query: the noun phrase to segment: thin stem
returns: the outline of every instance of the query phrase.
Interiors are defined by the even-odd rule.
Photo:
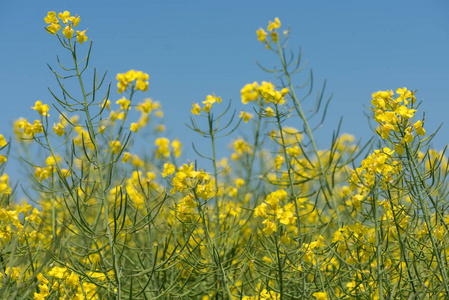
[[[117,299],[122,299],[121,290],[121,279],[120,272],[118,268],[118,263],[115,251],[115,246],[110,224],[109,223],[109,210],[105,188],[102,169],[103,169],[103,165],[100,160],[100,155],[98,145],[96,139],[96,133],[93,126],[89,111],[89,107],[83,81],[81,75],[78,65],[76,54],[73,47],[71,40],[69,40],[70,45],[70,49],[74,60],[76,71],[76,75],[79,81],[80,86],[82,91],[84,103],[83,104],[83,110],[85,113],[88,124],[88,130],[90,133],[90,138],[94,148],[95,158],[95,164],[97,171],[100,183],[100,196],[102,201],[102,205],[104,210],[104,223],[107,233],[108,238],[108,242],[110,249],[113,263],[114,275],[117,286]]]
[[[276,120],[279,130],[281,139],[281,143],[285,160],[287,167],[288,176],[289,180],[289,185],[291,197],[293,198],[295,207],[295,212],[297,216],[296,220],[298,235],[299,248],[300,247],[301,249],[302,245],[302,239],[300,219],[298,203],[297,202],[297,198],[294,189],[293,181],[294,181],[293,175],[291,171],[292,168],[287,151],[287,149],[280,118],[280,114],[277,103],[276,105],[275,103],[276,115]]]
[[[298,114],[303,121],[305,126],[307,135],[309,138],[311,143],[318,162],[321,176],[320,185],[323,180],[324,182],[324,188],[328,191],[329,197],[333,200],[334,209],[336,213],[338,226],[340,225],[340,217],[336,200],[330,187],[329,181],[327,177],[327,172],[324,167],[313,136],[312,131],[309,125],[307,118],[297,97],[295,91],[295,89],[291,81],[291,77],[288,68],[279,40],[276,42],[279,56],[280,57],[283,69],[283,72],[288,82],[289,90],[295,105],[294,106]]]

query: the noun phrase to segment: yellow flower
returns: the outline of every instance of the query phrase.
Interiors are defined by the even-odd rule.
[[[153,106],[157,103],[153,103],[153,101],[151,98],[147,98],[142,102],[141,102],[137,105],[135,109],[138,111],[141,111],[142,113],[149,114],[154,108]]]
[[[263,231],[266,235],[270,235],[275,232],[277,232],[277,227],[276,223],[270,221],[266,219],[262,223],[266,225],[266,228],[263,229]]]
[[[63,30],[63,32],[64,36],[68,39],[71,39],[73,36],[74,30],[72,29],[72,25],[70,25],[66,26]]]
[[[53,156],[49,156],[46,160],[46,164],[49,166],[51,166],[55,165],[56,162],[57,160],[58,162],[62,159],[58,156],[56,157],[56,161],[55,160]]]
[[[7,145],[7,143],[5,139],[1,133],[0,136],[0,147],[3,147]]]
[[[172,141],[171,145],[173,149],[175,157],[179,157],[181,154],[181,149],[182,145],[180,141],[177,139],[176,139]]]
[[[246,104],[252,101],[256,101],[257,100],[259,96],[259,92],[257,90],[259,86],[257,82],[252,82],[254,83],[246,84],[241,90],[241,100],[243,104]]]
[[[63,134],[65,133],[64,126],[60,123],[56,123],[58,124],[54,124],[53,129],[55,133],[59,136],[65,135]]]
[[[395,111],[396,114],[405,118],[406,119],[412,118],[414,116],[414,112],[416,112],[416,110],[414,109],[408,109],[405,105],[401,105],[403,106],[398,107]]]
[[[129,152],[125,152],[123,155],[122,160],[123,163],[126,163],[132,156]]]
[[[254,216],[257,217],[259,216],[265,218],[267,217],[267,209],[268,207],[266,203],[262,203],[261,205],[257,206],[254,210]]]
[[[136,90],[147,91],[148,87],[148,85],[149,85],[147,81],[139,80],[137,80],[136,83]]]
[[[191,110],[191,113],[194,115],[199,115],[201,111],[201,109],[198,103],[192,103],[193,107]]]
[[[42,167],[37,167],[35,170],[35,177],[39,179],[39,182],[41,182],[46,179],[50,177],[51,173],[52,167],[40,168]]]
[[[155,145],[158,146],[156,153],[157,158],[160,158],[161,155],[165,157],[168,157],[170,154],[169,145],[170,143],[168,139],[166,138],[157,138],[155,142]]]
[[[281,25],[281,24],[280,20],[276,17],[274,21],[275,22],[269,21],[269,24],[267,28],[267,31],[271,32],[272,31],[276,29],[279,29]]]
[[[317,300],[327,300],[328,298],[327,292],[317,292],[313,293],[313,295],[316,299]]]
[[[67,24],[70,18],[70,12],[66,11],[62,12],[64,13],[59,13],[58,16],[58,18],[62,20],[64,24]]]
[[[8,184],[9,176],[6,174],[2,174],[4,175],[0,176],[0,193],[11,194],[11,189]]]
[[[83,42],[87,41],[88,37],[85,34],[87,30],[82,31],[78,31],[77,29],[76,33],[77,41],[81,44],[83,44]]]
[[[257,35],[257,39],[261,42],[265,42],[266,40],[267,33],[263,30],[265,29],[259,28],[260,29],[256,31]]]
[[[120,141],[118,141],[114,140],[116,141],[111,141],[109,145],[110,148],[112,148],[112,151],[114,154],[118,154],[120,150],[121,145]]]
[[[130,105],[130,100],[128,100],[124,97],[122,97],[122,98],[116,101],[117,102],[115,103],[120,105],[120,109],[123,110],[128,110]]]
[[[423,136],[425,135],[425,130],[422,126],[423,124],[421,120],[419,120],[412,126],[415,128],[416,132],[416,134]]]
[[[411,143],[413,140],[413,135],[411,131],[411,128],[409,127],[405,129],[405,134],[403,142],[406,143]]]
[[[245,180],[241,178],[237,178],[235,181],[236,187],[238,188],[242,187],[245,183]]]
[[[43,116],[45,117],[46,115],[48,118],[49,114],[48,115],[49,106],[46,104],[42,104],[42,102],[38,100],[38,101],[35,102],[35,106],[31,108],[37,111]]]
[[[126,91],[127,87],[135,81],[136,81],[135,88],[136,90],[140,90],[145,91],[148,89],[148,82],[149,76],[148,74],[141,71],[129,70],[128,72],[124,73],[119,73],[116,78],[118,81],[117,85],[119,94],[125,91]]]
[[[395,146],[395,151],[400,155],[402,155],[404,151],[404,149],[401,145],[397,144]]]
[[[75,287],[79,286],[79,276],[74,273],[71,273],[70,275],[66,277],[66,285],[70,287]]]
[[[70,17],[70,21],[71,21],[74,27],[77,27],[79,22],[80,22],[80,17],[77,15]]]
[[[380,134],[383,139],[387,139],[389,136],[391,130],[394,129],[394,126],[389,123],[383,123],[379,128]]]
[[[266,107],[264,110],[264,116],[268,117],[272,117],[276,115],[275,114],[274,110],[270,107]]]
[[[138,132],[139,128],[139,124],[137,123],[132,123],[130,126],[130,130],[136,133]]]
[[[173,174],[175,171],[175,166],[169,162],[166,162],[164,165],[164,169],[162,175],[164,177],[166,177]]]
[[[53,23],[47,27],[48,32],[52,34],[55,34],[60,30],[61,26],[57,23]]]
[[[38,273],[36,277],[39,283],[48,284],[49,282],[47,278],[46,279],[42,273]]]
[[[282,165],[285,160],[284,156],[280,155],[277,155],[274,162],[275,163],[275,167],[278,171],[280,169]]]
[[[203,111],[207,111],[205,112],[209,113],[212,106],[215,102],[220,103],[222,102],[221,97],[217,97],[213,94],[211,95],[207,95],[206,100],[206,101],[201,102],[206,105],[203,107]]]
[[[239,114],[239,118],[243,119],[243,120],[246,124],[251,118],[252,120],[253,116],[252,114],[247,112],[241,111],[240,116]]]
[[[56,12],[52,11],[49,11],[47,14],[47,15],[44,19],[47,24],[49,24],[53,23],[58,24],[59,22],[59,21],[56,17]]]
[[[67,274],[67,269],[64,267],[53,267],[48,273],[49,276],[59,279],[63,279]]]
[[[165,115],[164,114],[162,110],[159,110],[155,112],[155,116],[159,118],[161,118]]]

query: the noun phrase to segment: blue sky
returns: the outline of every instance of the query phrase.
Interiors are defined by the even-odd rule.
[[[269,67],[277,63],[274,56],[257,41],[255,32],[260,27],[266,28],[267,22],[279,16],[284,28],[291,27],[290,45],[294,50],[301,46],[309,68],[313,69],[317,88],[327,79],[327,95],[334,94],[328,118],[317,136],[323,146],[330,144],[329,137],[343,115],[343,131],[368,139],[372,135],[363,112],[374,91],[404,87],[418,89],[417,98],[424,99],[421,109],[426,111],[426,127],[429,133],[448,118],[449,98],[447,91],[449,83],[449,1],[209,1],[2,1],[0,12],[0,87],[2,94],[0,117],[0,133],[7,137],[11,135],[12,122],[19,117],[35,118],[35,112],[30,109],[36,100],[52,101],[47,87],[56,87],[56,83],[46,64],[56,65],[56,55],[63,51],[55,38],[45,32],[43,19],[50,10],[60,12],[66,10],[81,16],[80,28],[88,28],[87,35],[94,43],[90,64],[100,70],[108,70],[107,80],[115,83],[115,74],[132,69],[141,70],[150,74],[148,96],[162,103],[168,134],[171,138],[179,137],[185,145],[188,159],[192,157],[191,142],[199,139],[183,124],[189,121],[191,103],[203,101],[206,95],[213,93],[225,99],[232,99],[236,110],[244,108],[240,103],[240,90],[246,83],[273,79],[257,67],[255,60]],[[449,128],[445,122],[434,144],[441,150],[448,142]],[[112,94],[111,100],[120,98],[118,94]]]

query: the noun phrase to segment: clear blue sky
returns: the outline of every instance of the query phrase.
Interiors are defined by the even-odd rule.
[[[290,47],[296,48],[301,45],[309,67],[314,69],[316,88],[327,78],[327,91],[334,93],[330,114],[318,138],[323,146],[330,144],[328,137],[338,122],[340,115],[344,117],[343,130],[359,137],[367,137],[371,135],[363,110],[363,105],[369,105],[371,92],[402,87],[418,90],[417,99],[425,99],[422,107],[426,112],[426,129],[430,131],[446,121],[434,144],[440,149],[449,141],[448,115],[449,109],[449,2],[442,1],[199,1],[36,1],[2,1],[0,8],[0,88],[2,95],[0,114],[0,133],[10,137],[13,120],[21,116],[35,119],[35,113],[29,109],[37,99],[47,103],[52,99],[46,86],[55,87],[55,80],[45,64],[56,65],[56,55],[62,52],[57,40],[42,29],[47,11],[61,12],[65,10],[81,16],[80,28],[88,27],[87,36],[94,42],[91,65],[101,70],[109,70],[108,80],[115,86],[115,74],[132,69],[143,70],[151,75],[148,96],[162,103],[169,137],[180,137],[188,153],[192,153],[189,143],[198,138],[183,125],[188,122],[192,102],[203,101],[207,94],[215,93],[225,99],[233,99],[236,108],[240,110],[240,90],[245,83],[272,79],[255,65],[255,60],[269,66],[273,65],[273,55],[257,41],[255,32],[260,27],[266,28],[267,21],[279,16],[284,28],[291,26]],[[118,94],[112,94],[110,99],[119,99]]]

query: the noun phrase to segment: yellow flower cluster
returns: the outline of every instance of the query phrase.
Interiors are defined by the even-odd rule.
[[[319,248],[323,246],[325,246],[324,239],[321,235],[319,235],[316,241],[310,243],[306,243],[302,245],[301,250],[304,254],[303,258],[305,263],[310,263],[314,265],[316,264],[315,252],[314,254],[313,250],[316,248]]]
[[[163,113],[161,109],[160,111],[161,106],[160,103],[149,98],[146,98],[140,103],[135,107],[136,110],[141,112],[141,116],[138,121],[137,123],[132,123],[130,129],[131,131],[136,132],[141,128],[145,127],[147,124],[149,120],[149,116],[154,110],[157,117],[162,117]],[[158,131],[164,131],[159,129],[158,129]]]
[[[266,235],[270,235],[277,231],[277,225],[276,221],[280,221],[278,222],[285,225],[294,225],[297,219],[295,211],[295,207],[293,203],[288,203],[283,206],[279,203],[285,202],[287,197],[287,192],[282,189],[271,193],[265,197],[265,202],[256,207],[254,211],[254,216],[259,217],[266,218],[262,223],[267,227],[262,230]]]
[[[91,282],[87,282],[81,279],[79,275],[71,271],[65,267],[58,267],[56,266],[49,270],[46,277],[42,273],[38,273],[37,278],[39,285],[39,292],[34,292],[34,300],[43,300],[52,294],[68,295],[72,299],[76,300],[89,299],[95,299],[95,295],[97,294],[97,285]],[[87,275],[91,278],[95,278],[101,281],[106,281],[106,274],[90,271]]]
[[[237,178],[235,181],[235,187],[231,186],[228,187],[226,191],[230,197],[235,198],[236,198],[238,194],[238,190],[245,184],[245,180],[241,178]]]
[[[391,91],[380,91],[373,94],[371,103],[374,106],[371,108],[374,113],[374,120],[381,125],[376,130],[383,139],[390,139],[395,145],[395,150],[401,155],[403,152],[403,145],[411,143],[414,137],[413,132],[418,135],[424,136],[425,132],[422,121],[418,120],[412,125],[410,119],[413,119],[416,111],[413,107],[416,100],[413,92],[404,87],[396,90],[396,95]]]
[[[125,191],[126,189],[127,194],[134,205],[138,209],[143,209],[145,206],[145,200],[146,198],[144,188],[150,188],[154,190],[158,190],[159,186],[155,180],[157,175],[153,171],[146,172],[145,177],[141,171],[133,171],[131,177],[126,180]],[[111,202],[114,201],[118,191],[120,190],[120,186],[110,191],[111,197]]]
[[[118,93],[122,93],[127,90],[130,85],[131,85],[131,89],[140,90],[144,92],[148,89],[148,84],[149,76],[148,74],[141,71],[129,70],[129,71],[125,73],[121,73],[117,74],[116,78],[118,81],[117,85],[118,89]]]
[[[21,205],[5,207],[0,207],[0,239],[2,242],[2,247],[4,247],[14,238],[18,237],[19,243],[26,243],[29,238],[30,243],[35,237],[39,237],[39,232],[34,228],[38,228],[41,222],[40,213],[38,210],[25,202],[24,201]],[[7,194],[8,191],[0,191],[0,193]],[[2,273],[0,271],[0,288],[1,286],[1,277]],[[0,181],[4,180],[0,177]],[[5,173],[2,177],[6,175]]]
[[[392,183],[394,174],[398,174],[401,170],[401,166],[397,161],[392,159],[391,157],[394,151],[386,147],[381,150],[376,150],[361,162],[361,167],[352,172],[350,183],[350,189],[354,191],[357,187],[361,187],[365,191],[374,186],[377,178],[380,178],[383,188],[388,183]]]
[[[264,100],[265,103],[271,103],[281,105],[285,103],[285,97],[289,92],[288,88],[284,88],[280,91],[276,90],[275,86],[270,82],[261,81],[261,84],[255,82],[245,85],[241,90],[241,100],[243,104],[247,104],[253,101],[258,101],[260,98]]]
[[[202,102],[204,105],[202,109],[198,103],[192,103],[193,107],[190,112],[194,115],[199,115],[201,111],[206,111],[204,112],[209,113],[214,103],[221,103],[222,101],[221,97],[214,96],[216,95],[214,94],[210,95],[208,95],[206,96],[206,100]]]
[[[156,150],[156,157],[159,158],[162,156],[166,158],[170,156],[170,140],[167,138],[162,137],[156,139],[155,144],[158,148]],[[176,139],[171,142],[171,145],[172,151],[175,157],[179,157],[181,154],[182,143],[177,139]]]
[[[56,17],[56,12],[52,11],[49,11],[44,19],[47,24],[51,24],[46,27],[46,29],[48,32],[54,35],[61,29],[60,20],[65,26],[63,30],[63,34],[68,40],[72,39],[75,32],[73,28],[77,27],[80,21],[80,17],[77,15],[71,17],[70,12],[66,11],[58,14],[58,17]],[[79,43],[82,44],[89,38],[85,35],[87,30],[81,31],[77,30],[75,35]]]
[[[348,166],[360,153],[353,136],[347,135],[333,138],[331,148],[322,150],[314,149],[313,136],[280,122],[257,123],[255,135],[232,140],[232,156],[220,159],[213,156],[213,176],[196,167],[199,162],[176,165],[182,146],[180,140],[161,137],[154,126],[154,153],[131,154],[134,135],[124,129],[137,132],[155,117],[163,117],[159,102],[148,99],[134,105],[134,91],[148,89],[148,75],[136,70],[117,75],[119,93],[130,92],[116,101],[105,99],[93,111],[110,112],[110,118],[98,114],[93,120],[89,115],[67,117],[61,114],[50,132],[49,106],[37,100],[33,107],[41,116],[33,125],[22,119],[16,123],[16,131],[43,146],[43,152],[53,154],[30,163],[34,170],[33,186],[41,211],[26,203],[15,206],[8,175],[0,171],[0,234],[2,257],[0,268],[0,295],[6,288],[33,299],[94,299],[138,297],[137,292],[148,298],[160,296],[171,298],[226,298],[259,299],[308,298],[322,300],[333,298],[374,299],[393,286],[397,297],[406,299],[418,295],[425,298],[445,298],[445,267],[448,237],[446,225],[449,219],[444,213],[446,184],[443,179],[448,163],[445,155],[436,151],[420,152],[421,143],[413,143],[417,135],[425,136],[422,120],[416,121],[415,94],[405,88],[395,91],[381,91],[373,94],[373,116],[380,126],[378,132],[395,150],[386,147],[373,151],[354,172],[348,171]],[[241,90],[242,103],[252,105],[259,115],[268,117],[295,114],[287,105],[289,90],[264,81],[247,84]],[[49,32],[55,34],[65,25],[60,38],[64,46],[69,45],[80,17],[50,12],[46,18]],[[284,44],[278,33],[282,22],[277,18],[257,32],[260,42],[282,48]],[[211,94],[201,103],[193,103],[192,113],[213,120],[211,108],[222,99]],[[239,116],[244,123],[250,121],[254,114],[242,111]],[[417,166],[407,164],[411,151],[419,160]],[[134,123],[129,122],[133,108],[142,116]],[[160,278],[168,278],[146,288],[144,283],[153,282],[155,274]],[[6,139],[0,134],[0,150],[8,146]],[[400,148],[407,148],[407,156],[401,157]],[[66,155],[63,159],[56,156],[55,150]],[[193,126],[205,136],[214,136]],[[424,175],[420,184],[415,175]],[[0,155],[0,164],[7,160]],[[409,286],[415,283],[416,292]],[[52,144],[55,139],[62,145]]]
[[[246,155],[251,154],[252,154],[253,150],[251,145],[248,142],[241,138],[239,138],[235,140],[233,144],[234,151],[231,155],[231,159],[234,160],[236,160]]]
[[[35,172],[34,174],[37,179],[41,182],[46,179],[47,179],[57,170],[55,164],[56,166],[56,162],[55,159],[51,156],[46,159],[46,165],[48,166],[42,167],[37,167],[35,168]],[[71,175],[68,169],[61,169],[62,174],[66,177]],[[57,162],[58,162],[62,159],[60,157],[56,157]]]
[[[141,115],[137,122],[130,123],[130,130],[136,133],[142,128],[146,127],[150,119],[150,114],[154,114],[156,117],[161,118],[163,117],[163,112],[161,109],[161,105],[159,101],[154,101],[150,98],[146,98],[135,106],[135,110],[140,112]],[[120,106],[117,110],[111,110],[111,102],[109,99],[102,102],[100,105],[102,109],[106,109],[110,111],[109,118],[110,126],[117,120],[122,120],[126,119],[129,111],[131,107],[131,100],[126,98],[127,97],[123,97],[115,102]],[[160,124],[156,127],[158,131],[164,131],[164,126]]]
[[[267,25],[267,30],[270,34],[271,40],[272,42],[277,43],[279,40],[279,38],[277,30],[281,27],[281,23],[279,19],[279,18],[276,17],[274,21],[270,20],[268,26]],[[267,39],[268,34],[264,29],[260,28],[256,31],[258,40],[263,43],[266,44],[268,50],[270,47],[269,42]],[[287,30],[284,34],[285,34],[289,33],[288,32]]]
[[[44,132],[43,131],[43,127],[40,121],[36,119],[33,123],[33,124],[29,123],[26,119],[21,118],[15,122],[15,131],[16,133],[19,137],[23,135],[33,138],[36,134]]]
[[[172,186],[171,195],[177,192],[182,192],[190,187],[193,187],[192,180],[195,179],[206,182],[208,183],[210,179],[209,175],[203,171],[195,171],[193,163],[189,165],[185,164],[181,167],[180,167],[172,179]],[[210,190],[203,186],[197,185],[197,192],[201,192],[197,194],[198,198],[202,198],[207,199],[209,195]]]
[[[179,168],[172,178],[172,187],[171,194],[178,192],[183,193],[186,189],[191,191],[176,204],[176,217],[183,222],[189,222],[193,221],[194,215],[194,210],[198,205],[197,201],[202,198],[206,201],[215,196],[218,193],[214,187],[214,182],[210,180],[210,175],[201,170],[195,172],[193,162],[189,165],[185,164]],[[164,172],[163,176],[167,176],[174,173],[174,166],[167,162],[164,166]]]
[[[47,117],[50,115],[48,114],[49,108],[48,104],[42,104],[42,102],[38,100],[38,101],[35,102],[35,106],[31,108],[39,112],[42,116]]]

